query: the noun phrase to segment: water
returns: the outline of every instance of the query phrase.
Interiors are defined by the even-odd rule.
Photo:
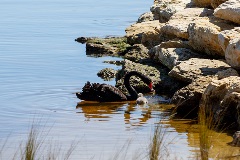
[[[160,119],[168,119],[160,109],[154,110],[147,108],[142,108],[133,104],[126,103],[106,104],[88,104],[82,102],[78,105],[79,99],[77,99],[74,93],[80,90],[87,80],[94,82],[104,82],[95,75],[99,70],[108,67],[119,69],[118,66],[102,63],[105,60],[117,60],[120,58],[106,57],[99,58],[87,57],[85,54],[85,46],[74,41],[74,39],[80,36],[93,36],[104,37],[108,35],[123,36],[125,28],[136,21],[140,14],[148,11],[153,2],[144,0],[124,0],[118,1],[106,0],[102,1],[92,0],[87,1],[79,0],[54,0],[50,1],[24,0],[20,1],[14,0],[1,0],[0,7],[0,95],[0,137],[1,143],[7,139],[8,141],[3,155],[3,159],[16,152],[21,142],[25,140],[32,123],[42,126],[41,130],[43,134],[47,133],[47,138],[58,142],[65,149],[69,147],[73,141],[79,142],[72,155],[71,159],[108,159],[120,152],[122,147],[125,149],[122,155],[127,153],[126,157],[134,159],[138,156],[142,159],[147,159],[147,150],[150,138],[153,132],[154,126]],[[174,145],[171,146],[174,154],[179,155],[184,159],[188,158],[193,154],[190,150],[195,150],[195,146],[190,142],[188,132],[176,132],[176,125],[166,125],[170,136],[169,140],[174,139]],[[106,83],[114,85],[114,81],[110,81]],[[47,144],[52,142],[45,140]]]

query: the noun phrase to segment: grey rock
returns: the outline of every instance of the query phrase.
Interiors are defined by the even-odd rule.
[[[152,12],[147,12],[141,15],[140,16],[138,19],[137,23],[140,23],[149,21],[153,21],[154,19]]]
[[[193,82],[196,79],[203,76],[216,76],[215,74],[220,71],[225,70],[231,68],[224,60],[217,60],[205,59],[195,58],[191,58],[191,59],[184,61],[174,67],[169,73],[169,75],[181,81],[183,81],[189,83]]]
[[[149,52],[150,57],[152,57],[155,61],[159,62],[164,65],[170,69],[173,69],[173,67],[179,64],[180,64],[180,62],[187,60],[191,58],[203,58],[204,56],[195,52],[192,51],[192,50],[185,48],[161,48],[161,45],[160,45],[153,47]]]

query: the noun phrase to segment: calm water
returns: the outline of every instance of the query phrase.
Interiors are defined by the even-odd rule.
[[[110,159],[124,147],[127,151],[126,159],[140,157],[140,159],[147,159],[147,149],[150,138],[153,132],[154,124],[161,119],[168,119],[163,114],[164,112],[157,110],[152,110],[153,105],[148,108],[142,108],[133,104],[124,103],[120,104],[109,104],[81,103],[77,105],[80,100],[76,98],[74,93],[82,88],[84,84],[87,80],[94,82],[104,82],[95,75],[100,69],[108,67],[119,69],[119,67],[108,64],[102,63],[105,60],[119,59],[110,57],[98,58],[87,57],[85,54],[85,45],[80,44],[75,42],[74,39],[80,36],[96,36],[103,37],[109,35],[123,36],[125,28],[136,21],[140,14],[148,11],[153,2],[150,0],[123,0],[119,1],[105,0],[103,1],[91,0],[86,1],[82,0],[24,0],[20,1],[16,0],[1,0],[0,5],[0,103],[0,139],[1,145],[8,137],[8,142],[3,159],[14,153],[18,148],[20,143],[25,139],[33,120],[37,121],[37,124],[43,126],[43,131],[48,133],[45,143],[52,143],[47,140],[50,139],[56,141],[65,148],[69,147],[71,143],[75,140],[79,142],[71,158],[74,159]],[[175,126],[166,125],[170,137],[174,142],[171,148],[175,154],[184,159],[192,155],[193,146],[188,138],[189,136],[186,131],[181,131],[177,132]],[[114,81],[110,81],[109,84],[114,84]]]

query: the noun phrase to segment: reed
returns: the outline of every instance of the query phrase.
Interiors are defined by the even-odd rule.
[[[35,160],[39,159],[50,160],[54,160],[59,159],[68,160],[77,146],[79,142],[79,141],[75,140],[71,143],[70,147],[64,150],[62,150],[61,145],[60,147],[59,143],[55,143],[51,140],[47,140],[48,138],[52,139],[52,138],[48,136],[51,129],[47,130],[41,127],[40,122],[36,123],[33,120],[31,127],[27,136],[26,140],[20,142],[18,149],[16,149],[12,158],[8,157],[13,160]],[[3,144],[3,145],[0,146],[0,159],[4,159],[2,158],[7,147],[8,139],[6,139]],[[60,141],[55,141],[58,142]]]
[[[164,128],[162,124],[161,126],[160,123],[155,126],[154,133],[149,146],[149,160],[167,159],[168,159],[169,155],[168,144],[166,141],[166,137],[167,133],[166,128]]]
[[[200,151],[200,156],[202,160],[208,160],[209,158],[210,150],[213,146],[213,141],[214,137],[213,135],[214,131],[218,125],[220,121],[218,122],[214,121],[213,116],[214,118],[214,115],[212,111],[208,111],[206,107],[202,105],[200,105],[198,117],[199,129]]]

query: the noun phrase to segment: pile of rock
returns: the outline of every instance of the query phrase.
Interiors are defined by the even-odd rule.
[[[124,73],[133,70],[137,70],[147,75],[153,79],[157,93],[168,94],[171,98],[171,102],[176,105],[176,112],[186,116],[196,117],[200,106],[204,106],[210,112],[214,113],[214,117],[215,121],[220,120],[222,124],[230,124],[235,129],[240,129],[240,79],[239,75],[240,67],[240,0],[154,0],[154,5],[150,8],[150,12],[141,15],[136,23],[126,28],[126,36],[121,38],[114,39],[108,38],[103,41],[95,38],[89,38],[79,37],[77,41],[87,43],[87,51],[91,53],[106,54],[123,56],[124,60],[122,69],[116,73],[116,86],[123,90],[122,79]],[[136,83],[140,83],[138,79],[133,79],[132,86]],[[138,89],[144,92],[144,85]],[[233,144],[240,144],[238,141]]]
[[[149,49],[148,55],[156,64],[163,65],[169,69],[168,76],[178,81],[182,82],[185,86],[176,91],[172,97],[172,101],[176,106],[178,112],[186,115],[197,116],[199,106],[203,106],[213,113],[215,121],[221,119],[221,123],[231,124],[234,129],[240,129],[240,79],[239,75],[240,67],[240,0],[155,0],[153,5],[150,9],[152,12],[145,14],[148,19],[144,20],[144,13],[141,17],[138,23],[129,26],[126,30],[127,41],[131,44],[135,44],[140,43]]]

